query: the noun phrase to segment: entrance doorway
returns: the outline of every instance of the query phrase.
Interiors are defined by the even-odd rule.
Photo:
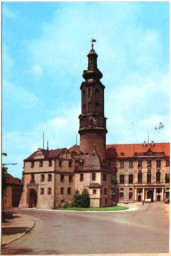
[[[153,191],[151,190],[150,189],[147,193],[147,199],[151,199],[151,202],[153,202]]]
[[[37,194],[35,190],[34,189],[30,189],[29,192],[29,196],[28,207],[31,208],[36,207],[37,203]]]

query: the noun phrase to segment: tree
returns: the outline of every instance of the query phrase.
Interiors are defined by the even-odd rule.
[[[82,193],[80,194],[81,193],[77,190],[75,193],[74,198],[73,207],[83,207],[88,208],[90,205],[90,201],[89,194],[86,188],[84,188]]]
[[[111,177],[111,186],[112,196],[112,200],[115,201],[116,192],[118,188],[117,182],[116,178],[114,174],[112,174]]]

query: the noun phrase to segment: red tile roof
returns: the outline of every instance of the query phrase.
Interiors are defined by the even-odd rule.
[[[162,151],[165,155],[166,156],[170,156],[170,143],[149,143],[145,144],[119,144],[107,145],[106,148],[106,157],[108,158],[117,157],[121,158],[128,157],[132,157],[136,154],[134,153],[145,153],[150,149],[152,152],[157,153],[162,153]]]
[[[5,184],[9,184],[13,185],[11,184],[19,185],[23,185],[18,178],[14,178],[13,176],[8,173],[5,173]]]
[[[71,154],[73,152],[80,153],[80,146],[75,144],[76,145],[74,145],[70,148],[68,149]]]
[[[166,157],[167,156],[170,156],[170,143],[148,143],[144,145],[144,143],[140,143],[142,144],[118,144],[106,145],[106,158],[115,158],[120,157],[118,158],[130,157],[134,157],[134,154],[137,153],[145,153],[150,149],[152,152],[157,153],[164,153]],[[73,145],[69,150],[70,152],[74,152],[72,151],[79,153],[80,147],[79,145]]]

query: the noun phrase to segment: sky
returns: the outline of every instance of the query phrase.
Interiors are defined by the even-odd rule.
[[[81,97],[80,86],[83,81],[82,74],[87,68],[88,61],[87,56],[91,48],[91,38],[97,39],[94,48],[98,55],[98,68],[103,74],[101,81],[105,86],[105,115],[107,119],[107,144],[121,144],[142,143],[149,140],[156,142],[170,142],[169,131],[170,108],[169,97],[169,62],[170,50],[169,33],[170,29],[169,2],[2,2],[2,151],[8,154],[2,158],[3,163],[17,163],[17,165],[8,165],[8,172],[15,177],[21,178],[23,169],[23,160],[39,148],[43,148],[43,131],[45,138],[45,149],[49,141],[49,149],[64,148],[69,148],[76,143],[76,134],[78,144],[80,139],[78,134],[79,124],[78,116],[81,112]],[[164,124],[164,128],[155,130],[155,126],[158,127],[160,122]]]

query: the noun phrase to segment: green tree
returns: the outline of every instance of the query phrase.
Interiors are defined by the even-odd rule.
[[[73,207],[81,207],[88,208],[90,205],[90,201],[89,194],[86,188],[84,188],[82,193],[80,194],[81,193],[77,190],[75,193],[74,198]]]
[[[112,200],[115,201],[116,192],[118,188],[116,177],[113,173],[111,176],[111,186],[112,196]]]

